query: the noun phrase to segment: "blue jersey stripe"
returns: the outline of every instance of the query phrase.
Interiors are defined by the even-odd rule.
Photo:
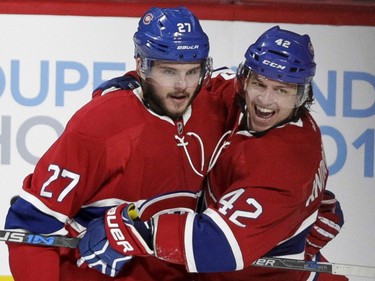
[[[231,271],[236,270],[236,261],[230,245],[223,231],[209,216],[203,214],[197,217],[196,215],[193,224],[193,231],[192,236],[194,257],[197,271],[200,272],[208,272]]]
[[[48,234],[56,232],[64,228],[64,224],[55,218],[48,215],[40,211],[27,201],[20,197],[11,207],[9,210],[6,221],[5,226],[6,229],[24,229],[33,233],[44,234]]]

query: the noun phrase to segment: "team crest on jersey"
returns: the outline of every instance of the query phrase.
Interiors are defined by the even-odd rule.
[[[177,122],[177,130],[178,134],[182,134],[183,132],[183,123],[180,121],[181,122]]]
[[[151,198],[141,204],[137,206],[139,210],[139,215],[142,219],[147,220],[153,216],[163,214],[180,214],[194,212],[196,209],[198,203],[198,199],[202,193],[201,191],[196,192],[186,191],[178,191],[164,194]]]

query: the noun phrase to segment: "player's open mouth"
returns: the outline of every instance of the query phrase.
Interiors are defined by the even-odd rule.
[[[256,116],[263,119],[268,119],[272,117],[275,113],[275,111],[271,109],[259,106],[260,105],[255,105],[254,107]]]
[[[188,100],[188,95],[170,95],[169,97],[175,101],[175,102],[180,103],[184,102],[187,98]]]
[[[174,99],[184,99],[187,97],[184,95],[180,95],[182,96],[170,96]]]

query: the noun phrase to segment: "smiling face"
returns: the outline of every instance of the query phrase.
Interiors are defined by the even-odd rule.
[[[295,107],[298,102],[297,89],[297,85],[295,84],[282,83],[277,81],[268,79],[255,73],[252,73],[245,83],[245,98],[247,107],[248,117],[247,121],[249,129],[258,132],[264,131],[288,119],[292,114]]]
[[[201,73],[201,65],[199,62],[195,63],[174,63],[163,61],[154,61],[152,66],[149,71],[145,74],[139,71],[140,75],[149,85],[151,89],[147,93],[147,100],[152,110],[159,114],[166,115],[173,119],[179,119],[193,101],[196,89],[197,89]],[[136,68],[141,69],[141,62],[139,61]]]

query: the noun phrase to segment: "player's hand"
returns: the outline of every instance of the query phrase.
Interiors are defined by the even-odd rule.
[[[344,223],[344,218],[340,203],[336,200],[335,195],[331,192],[326,190],[324,192],[322,201],[318,211],[318,216],[309,233],[306,240],[305,259],[310,260],[329,242],[334,238],[335,238],[340,231],[342,226]]]
[[[106,235],[104,222],[104,218],[98,218],[89,223],[85,234],[81,240],[79,244],[79,252],[81,257],[77,261],[77,266],[82,267],[89,267],[97,270],[104,274],[108,275],[112,277],[116,276],[125,265],[129,261],[132,259],[132,256],[126,256],[114,250],[110,245]]]
[[[91,222],[88,227],[86,232],[79,245],[79,249],[81,257],[77,262],[78,266],[86,265],[112,277],[117,275],[133,255],[140,256],[153,254],[151,248],[147,245],[146,240],[151,241],[151,231],[144,222],[139,219],[137,210],[133,204],[123,204],[107,211],[103,219],[98,219]]]

